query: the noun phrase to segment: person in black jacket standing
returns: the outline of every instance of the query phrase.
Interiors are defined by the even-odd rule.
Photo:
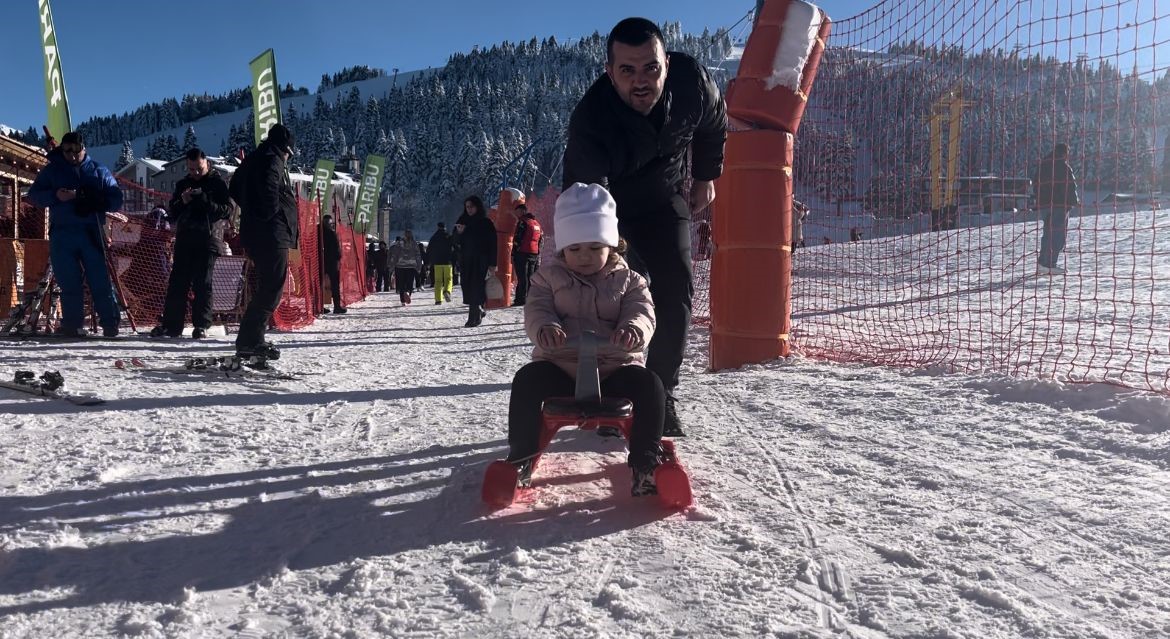
[[[281,124],[275,124],[269,130],[267,138],[245,159],[231,180],[231,194],[241,208],[241,242],[251,262],[257,283],[240,324],[236,342],[237,355],[242,358],[278,359],[281,353],[272,343],[265,341],[265,332],[273,313],[279,305],[287,277],[290,249],[299,247],[299,225],[296,195],[288,175],[287,162],[291,156],[294,143],[293,134]]]
[[[1064,275],[1067,270],[1056,265],[1065,246],[1070,209],[1079,204],[1076,177],[1067,161],[1069,150],[1065,143],[1057,143],[1052,151],[1041,160],[1036,168],[1033,179],[1037,205],[1043,224],[1043,230],[1037,264],[1037,275]]]
[[[427,262],[433,272],[433,286],[436,305],[441,305],[443,301],[451,302],[454,255],[451,236],[447,233],[444,222],[439,222],[436,231],[429,240],[426,255]]]
[[[497,250],[496,227],[489,218],[484,204],[481,198],[473,195],[465,199],[464,212],[456,223],[456,232],[460,235],[463,302],[469,305],[468,320],[464,327],[475,327],[480,325],[486,313],[484,309],[487,299],[485,280],[489,272],[494,275],[496,270]]]
[[[575,183],[598,183],[607,186],[618,204],[619,231],[629,245],[631,267],[648,276],[659,325],[649,345],[647,367],[659,375],[668,393],[664,435],[677,437],[683,434],[676,410],[674,391],[677,385],[691,317],[693,290],[690,239],[691,214],[707,207],[715,198],[714,180],[721,175],[727,124],[726,107],[721,93],[703,66],[686,54],[666,52],[662,34],[654,23],[643,18],[625,18],[614,27],[608,37],[606,72],[587,91],[572,113],[563,165],[564,189]],[[690,193],[683,193],[688,146],[691,150],[690,176],[694,181]]]
[[[332,297],[334,314],[344,314],[348,310],[342,305],[340,272],[341,250],[340,243],[336,228],[336,224],[332,216],[327,214],[322,217],[321,230],[323,247],[322,264],[324,274],[329,278]]]
[[[193,147],[186,154],[187,176],[177,183],[170,205],[170,216],[174,223],[175,235],[172,269],[170,273],[161,323],[150,332],[152,337],[179,337],[182,333],[187,307],[188,290],[194,291],[191,313],[193,329],[191,338],[202,339],[212,322],[212,291],[214,263],[221,252],[223,225],[216,222],[229,218],[232,207],[226,183],[210,166],[204,151]]]

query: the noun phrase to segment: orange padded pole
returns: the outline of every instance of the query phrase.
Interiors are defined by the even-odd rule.
[[[790,133],[764,130],[730,131],[726,146],[724,171],[717,184],[713,215],[713,236],[714,246],[710,290],[711,318],[710,358],[712,369],[732,368],[786,356],[790,353],[792,169],[794,138]]]
[[[511,256],[513,237],[518,219],[515,208],[520,204],[525,203],[525,195],[517,189],[507,188],[500,192],[498,205],[490,211],[489,216],[496,228],[497,242],[497,275],[504,291],[504,300],[488,299],[484,307],[489,309],[510,307],[512,302],[512,284],[514,277]]]

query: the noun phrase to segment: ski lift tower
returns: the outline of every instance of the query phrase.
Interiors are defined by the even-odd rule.
[[[963,99],[961,88],[956,88],[946,93],[932,104],[929,119],[930,143],[930,204],[932,211],[942,212],[944,208],[952,206],[954,201],[955,180],[957,176],[959,155],[961,144],[961,122],[963,109],[974,104]],[[948,130],[946,144],[947,158],[945,175],[943,171],[943,126],[945,122]]]

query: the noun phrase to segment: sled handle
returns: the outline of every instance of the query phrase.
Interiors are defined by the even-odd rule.
[[[597,357],[597,347],[598,341],[596,333],[592,331],[583,331],[580,336],[578,347],[578,364],[574,399],[579,402],[599,403],[601,398],[600,386]]]

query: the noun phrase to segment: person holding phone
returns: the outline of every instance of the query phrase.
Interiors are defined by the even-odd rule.
[[[231,212],[231,204],[226,183],[210,166],[204,151],[193,147],[186,154],[187,175],[177,183],[170,205],[170,213],[175,229],[175,240],[173,258],[161,323],[150,332],[153,337],[177,337],[182,335],[187,308],[188,291],[193,291],[193,302],[191,307],[192,339],[204,338],[212,320],[212,277],[215,263],[223,245],[224,224],[219,221],[227,220]]]
[[[54,276],[61,291],[61,322],[56,333],[68,337],[85,337],[90,334],[84,327],[84,283],[88,285],[104,336],[117,337],[119,329],[120,316],[105,258],[104,233],[107,212],[118,211],[123,205],[123,194],[109,170],[88,156],[83,136],[77,132],[69,132],[62,137],[61,144],[47,154],[48,164],[38,174],[29,191],[28,199],[36,205],[49,208],[49,253]]]

